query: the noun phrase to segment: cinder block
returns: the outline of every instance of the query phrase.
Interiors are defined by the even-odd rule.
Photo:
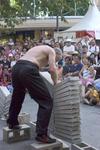
[[[92,147],[89,147],[85,148],[85,150],[98,150],[96,148]]]
[[[29,124],[30,122],[30,114],[28,113],[23,112],[25,113],[20,113],[18,117],[19,124]]]
[[[71,143],[76,144],[77,143],[81,143],[81,139],[80,135],[81,134],[77,135],[72,136],[74,135],[70,135],[60,132],[56,132],[55,130],[55,136],[57,136],[59,138]]]
[[[66,80],[63,81],[65,82],[61,82],[61,83],[56,85],[55,91],[58,91],[62,89],[74,86],[76,87],[77,86],[79,82],[66,82]],[[66,83],[67,83],[67,84],[66,85]]]
[[[0,117],[5,117],[3,116],[8,114],[8,112],[11,100],[11,94],[8,89],[4,86],[0,86]]]
[[[38,142],[37,144],[36,140],[32,145],[31,143],[31,150],[62,150],[62,143],[58,141],[54,143],[50,144],[42,144]]]
[[[78,103],[71,103],[63,106],[63,107],[61,107],[61,109],[67,109],[68,111],[69,109],[77,109],[78,108],[79,109],[80,105],[79,102]],[[59,108],[60,109],[60,106],[58,107],[56,106],[56,103],[54,103],[54,107],[55,107],[55,109]],[[57,108],[56,107],[57,107]]]
[[[95,150],[97,149],[93,148],[86,143],[82,142],[83,143],[76,144],[72,144],[71,149],[72,150]]]
[[[53,135],[51,135],[51,137],[56,139],[58,141],[62,143],[62,150],[70,150],[70,144],[69,143],[64,141],[65,140],[61,140],[61,139],[56,137]]]
[[[55,120],[56,123],[63,122],[64,123],[80,123],[80,118],[79,117],[75,118],[67,118],[67,119],[56,117]],[[79,124],[79,125],[80,125],[81,124]]]
[[[76,127],[80,128],[80,126],[78,122],[71,123],[65,122],[56,122],[56,125],[65,127],[66,126],[68,128],[78,128]]]
[[[8,143],[11,143],[19,141],[26,140],[30,139],[30,126],[29,126],[25,124],[24,125],[20,125],[21,127],[22,128],[13,130],[8,128],[9,127],[4,127],[3,130],[3,140]]]
[[[72,94],[74,95],[65,95],[65,93],[63,93],[61,94],[56,96],[54,103],[66,102],[64,103],[66,104],[70,104],[70,103],[74,104],[79,103],[80,98],[79,95],[80,94],[75,93],[78,95]]]
[[[71,134],[71,132],[73,136],[73,133],[76,133],[74,132],[79,133],[80,131],[80,126],[76,127],[70,127],[64,126],[60,126],[56,124],[55,128],[59,130],[60,129],[61,131],[61,128],[64,132],[65,130],[65,133],[68,132]]]

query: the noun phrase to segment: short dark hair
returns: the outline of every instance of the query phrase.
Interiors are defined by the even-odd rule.
[[[55,53],[62,53],[62,50],[61,49],[56,47],[55,49],[54,47]]]
[[[84,45],[83,44],[82,48],[88,48],[88,46]]]

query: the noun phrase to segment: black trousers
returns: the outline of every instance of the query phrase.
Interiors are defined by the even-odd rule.
[[[11,103],[9,110],[9,117],[7,121],[9,124],[13,124],[14,125],[18,124],[18,116],[22,107],[23,102],[25,97],[26,89],[27,89],[32,99],[33,98],[39,105],[39,107],[37,117],[37,121],[36,130],[37,134],[47,134],[48,130],[48,127],[51,115],[53,104],[53,100],[45,83],[39,73],[39,69],[38,66],[29,61],[23,60],[19,60],[13,68],[12,71],[12,79],[13,91]]]

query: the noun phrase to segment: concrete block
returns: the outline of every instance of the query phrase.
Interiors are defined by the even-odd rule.
[[[56,124],[57,122],[60,123],[58,122],[68,123],[80,123],[80,117],[74,118],[73,119],[71,118],[65,119],[57,117],[59,118],[57,118],[56,116],[55,120]],[[79,124],[79,125],[80,125],[81,124]]]
[[[96,148],[92,147],[89,147],[85,148],[85,150],[98,150]]]
[[[65,111],[69,110],[78,109],[79,111],[80,107],[80,104],[79,103],[73,104],[69,104],[65,106],[61,107],[60,106],[56,106],[55,102],[54,105],[55,110],[62,111],[60,110],[65,110]]]
[[[66,92],[69,92],[70,95],[71,93],[79,91],[79,87],[78,86],[76,87],[70,87],[62,89],[59,91],[55,91],[54,95],[55,93],[55,95],[59,95]]]
[[[35,141],[34,143],[29,146],[31,146],[31,150],[62,150],[62,143],[58,141],[54,143],[50,144],[46,144],[40,143]]]
[[[80,127],[79,123],[77,122],[72,123],[64,122],[56,122],[57,127],[58,126],[61,126],[69,128],[75,128]]]
[[[8,89],[4,86],[0,86],[0,117],[4,117],[3,116],[8,114],[10,104],[11,100],[11,94]]]
[[[58,132],[55,131],[55,136],[66,141],[71,143],[76,144],[81,142],[81,138],[80,134],[78,135],[73,135],[75,136],[71,135],[73,136],[69,135],[68,135],[64,133]]]
[[[64,133],[62,134],[68,135],[72,137],[72,136],[75,137],[73,136],[77,137],[77,134],[79,137],[80,133],[80,129],[76,130],[72,131],[74,130],[69,131],[69,129],[68,131],[66,127],[66,130],[59,128],[58,129],[57,127],[56,132]]]
[[[55,97],[55,102],[54,100],[55,103],[63,101],[74,101],[77,102],[75,101],[80,99],[79,95],[80,94],[75,92],[75,94],[73,93],[69,94],[69,92],[67,95],[67,91],[66,93],[61,93],[63,94],[57,95]]]
[[[30,122],[30,114],[25,112],[24,113],[20,113],[18,117],[19,124],[29,124]]]
[[[67,114],[59,114],[61,113],[57,114],[56,112],[55,117],[59,118],[57,117],[61,118],[66,119],[70,118],[68,119],[73,118],[71,119],[76,118],[79,116],[79,113]]]
[[[76,85],[76,86],[79,85],[80,85],[80,81],[78,77],[76,80],[76,77],[71,77],[73,78],[68,77],[68,78],[64,80],[60,83],[55,86],[55,90],[61,90],[63,88]]]
[[[65,141],[60,139],[61,138],[58,138],[53,135],[51,135],[51,137],[56,139],[58,141],[62,143],[62,150],[70,150],[70,144],[69,143]]]
[[[60,110],[60,111],[55,109],[54,113],[55,111],[55,114],[71,114],[72,115],[74,113],[78,113],[79,114],[80,113],[80,109],[74,109],[64,110]]]
[[[80,130],[80,126],[74,127],[75,126],[71,127],[65,126],[60,126],[56,124],[55,127],[58,131],[60,129],[66,132],[72,133],[71,132],[73,133],[77,131],[79,134]]]
[[[62,98],[55,99],[54,104],[58,106],[60,105],[63,106],[70,104],[75,104],[80,102],[80,98],[78,97],[70,98],[69,96],[69,100],[67,97],[60,97]],[[61,99],[60,100],[60,101],[57,100]]]
[[[71,146],[71,150],[96,150],[94,149],[86,143],[82,142],[78,144],[72,144]]]
[[[19,125],[22,127],[19,129],[14,130],[7,128],[9,127],[4,127],[3,130],[3,140],[8,143],[11,143],[19,141],[26,140],[30,139],[30,127],[28,125],[24,124],[25,125]]]
[[[61,83],[56,85],[55,92],[58,91],[59,91],[65,88],[72,87],[72,86],[75,87],[80,84],[77,82],[66,82],[66,79],[63,83],[62,81]],[[66,83],[67,83],[67,84],[66,85]]]

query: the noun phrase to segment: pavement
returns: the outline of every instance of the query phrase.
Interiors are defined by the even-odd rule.
[[[100,106],[89,106],[84,104],[80,104],[80,110],[81,126],[81,133],[82,141],[91,145],[99,150],[100,150]],[[3,134],[2,129],[5,125],[6,127],[6,121],[1,119],[0,120],[0,150],[30,150],[30,144],[32,144],[34,140],[34,135],[33,138],[31,140],[21,141],[23,142],[18,142],[10,144],[5,143],[3,140]],[[38,106],[35,102],[34,100],[33,100],[27,95],[23,104],[22,111],[23,112],[25,112],[30,113],[31,117],[31,121],[36,121],[36,117]]]

